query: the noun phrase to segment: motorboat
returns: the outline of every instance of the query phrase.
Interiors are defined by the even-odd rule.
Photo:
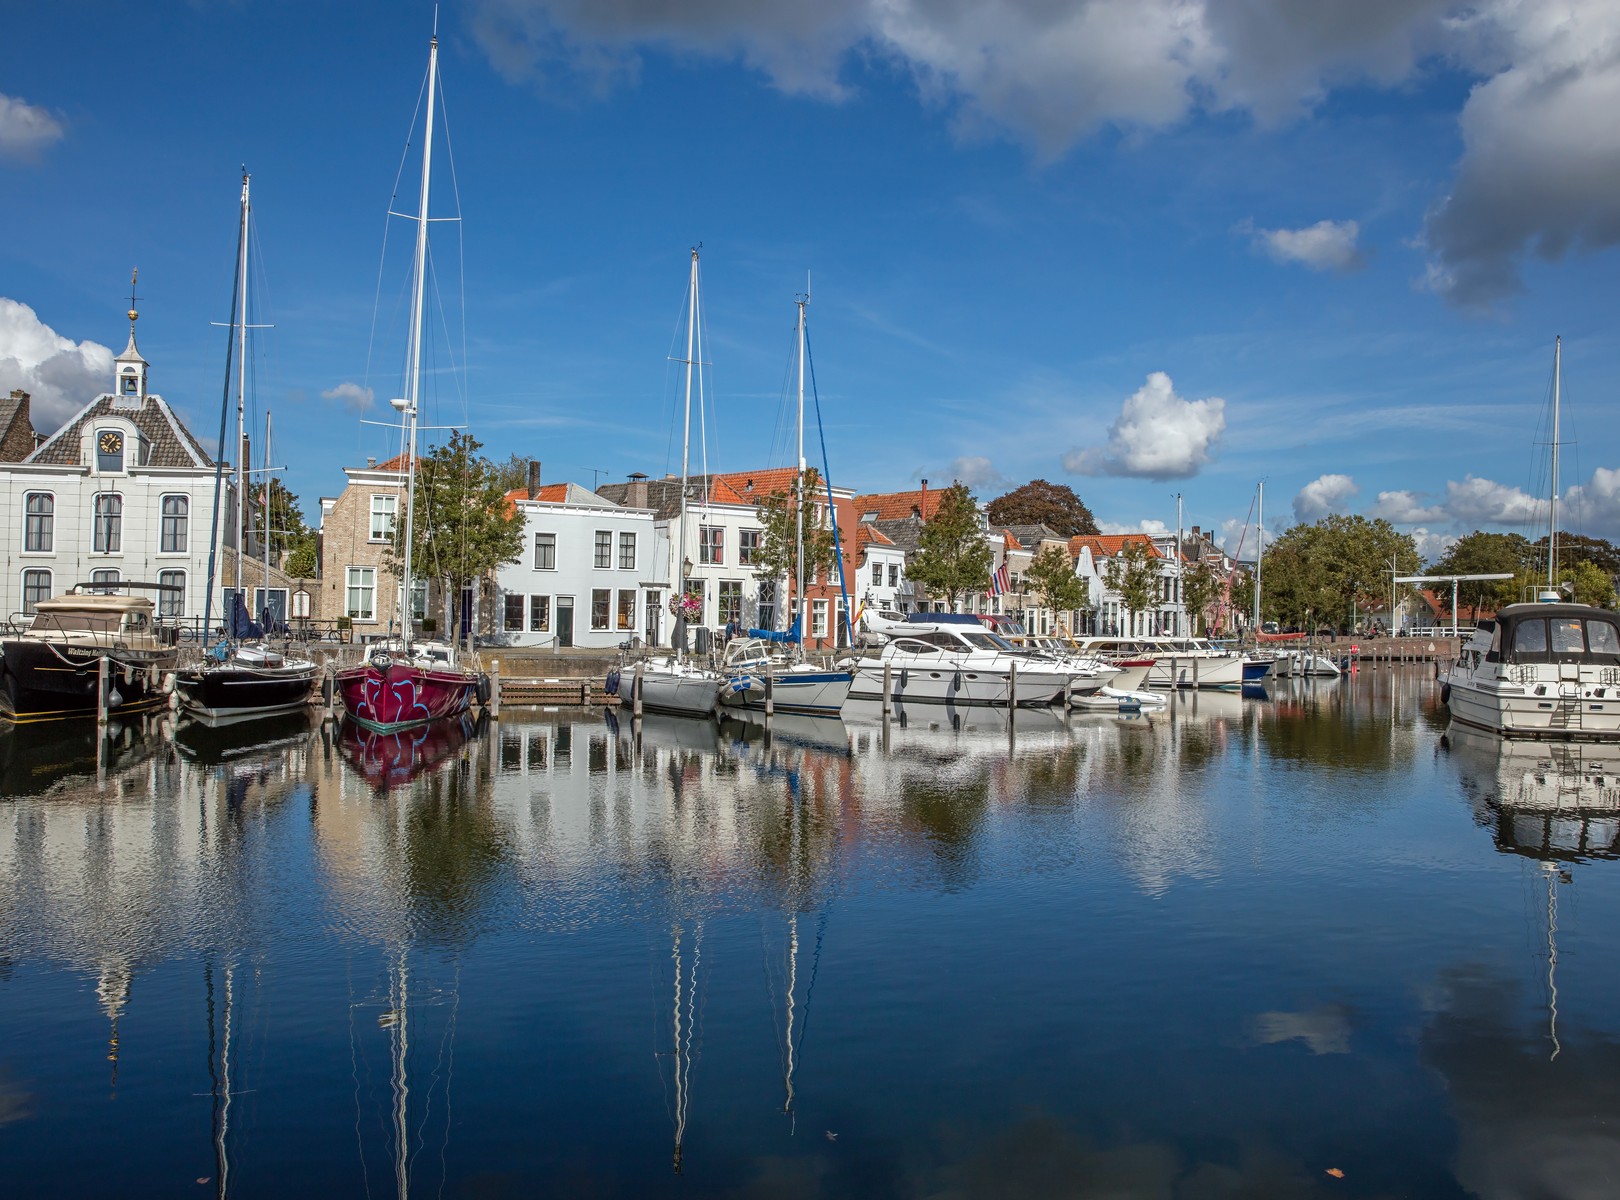
[[[1608,610],[1573,603],[1531,602],[1504,606],[1493,619],[1480,621],[1442,681],[1442,695],[1455,721],[1513,738],[1620,741],[1620,616]]]
[[[1093,637],[1081,639],[1082,650],[1105,654],[1125,652],[1137,655],[1139,659],[1151,655],[1153,661],[1146,671],[1144,685],[1151,688],[1240,688],[1245,680],[1245,657],[1239,652],[1220,648],[1206,638],[1149,636],[1129,638]]]
[[[109,712],[131,713],[166,705],[165,678],[178,662],[178,629],[157,622],[154,602],[149,598],[113,592],[109,588],[158,587],[124,582],[113,586],[102,583],[80,584],[69,593],[39,601],[25,631],[0,640],[0,716],[16,723],[94,715],[100,710],[103,670],[107,681],[106,705]]]
[[[891,699],[898,701],[968,705],[1046,705],[1060,699],[1070,684],[1070,672],[1019,651],[981,626],[946,622],[910,622],[907,635],[893,635],[876,656],[859,659],[849,697],[869,699],[883,698],[886,671]]]

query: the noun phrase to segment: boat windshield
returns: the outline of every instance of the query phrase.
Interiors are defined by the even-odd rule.
[[[962,633],[962,639],[971,646],[977,649],[994,651],[999,650],[1012,649],[1010,645],[994,635],[986,632]]]
[[[1608,663],[1620,663],[1620,628],[1607,619],[1560,615],[1549,618],[1533,617],[1517,621],[1512,628],[1511,655],[1520,662],[1587,660]]]
[[[30,628],[30,632],[112,632],[118,629],[120,614],[116,612],[65,611],[38,612]]]

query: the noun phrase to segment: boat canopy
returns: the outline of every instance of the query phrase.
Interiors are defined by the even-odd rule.
[[[979,617],[973,614],[937,613],[914,612],[906,614],[906,618],[909,622],[927,624],[957,624],[975,626],[982,626],[983,623]]]
[[[1620,614],[1578,604],[1531,603],[1510,605],[1499,610],[1486,659],[1493,662],[1532,663],[1579,663],[1620,666]]]

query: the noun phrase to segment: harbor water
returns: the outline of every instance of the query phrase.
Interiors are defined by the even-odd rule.
[[[911,707],[885,722],[876,706],[832,719],[690,721],[589,711],[523,712],[386,739],[300,717],[217,731],[159,723],[0,736],[0,1195],[31,1196],[1151,1197],[1593,1197],[1620,1194],[1620,755],[1614,748],[1512,745],[1449,727],[1428,668],[1276,683],[1264,694],[1182,693],[1163,711],[1129,715]]]

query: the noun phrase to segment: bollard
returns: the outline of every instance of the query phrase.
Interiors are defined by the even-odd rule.
[[[775,709],[774,700],[774,678],[772,674],[767,673],[764,678],[764,708],[765,714],[768,719],[774,716]]]
[[[1010,664],[1008,687],[1008,693],[1007,706],[1010,712],[1016,708],[1017,698],[1017,680],[1018,666],[1016,660]]]
[[[588,680],[581,680],[580,685],[580,698],[579,703],[581,707],[587,707],[589,704],[589,692],[590,684]]]
[[[883,665],[882,694],[882,700],[881,704],[883,717],[891,716],[893,709],[893,700],[891,686],[892,666],[890,662],[885,661]]]
[[[498,659],[492,661],[489,679],[490,698],[489,705],[489,712],[492,721],[499,721],[501,701],[501,674],[500,663]]]
[[[1199,685],[1199,659],[1195,656],[1192,660],[1192,671],[1193,675],[1192,684],[1193,688],[1197,689]]]
[[[105,730],[109,719],[109,703],[110,664],[108,656],[103,655],[98,660],[97,709],[97,718],[98,728]]]
[[[644,711],[643,700],[643,675],[638,666],[632,678],[632,705],[633,719],[639,722],[643,716]]]

